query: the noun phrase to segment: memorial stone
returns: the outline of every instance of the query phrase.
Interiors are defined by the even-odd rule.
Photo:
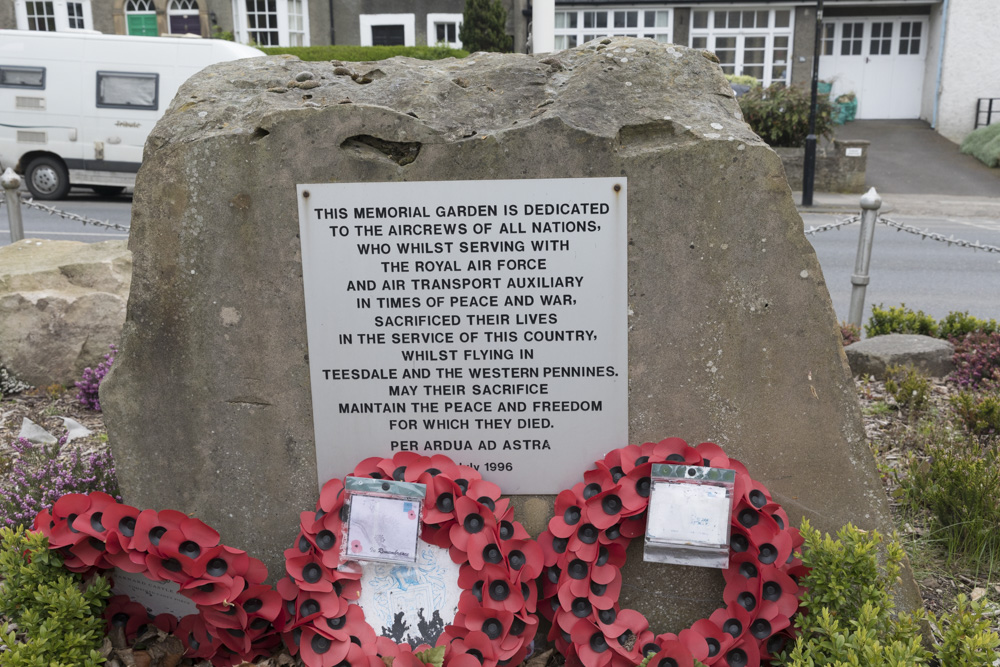
[[[745,125],[736,102],[711,53],[644,40],[614,37],[548,56],[474,54],[465,59],[428,62],[400,58],[376,63],[304,63],[286,56],[214,65],[185,84],[150,137],[136,189],[130,245],[136,265],[120,354],[101,394],[125,500],[140,507],[177,508],[217,527],[224,540],[266,561],[274,580],[282,575],[282,551],[293,542],[300,512],[316,506],[319,455],[341,476],[366,456],[409,450],[480,463],[482,475],[515,485],[517,476],[487,463],[532,466],[531,449],[510,458],[478,449],[482,440],[545,440],[545,421],[509,426],[494,419],[550,419],[554,436],[535,466],[546,474],[515,500],[519,519],[537,534],[546,525],[554,494],[579,477],[605,450],[670,436],[718,443],[768,487],[796,523],[804,514],[825,531],[852,522],[865,528],[889,529],[888,509],[862,429],[860,413],[820,266],[804,234],[778,157]],[[558,396],[569,405],[604,393],[597,423],[628,422],[601,442],[566,439],[565,429],[584,412],[530,407],[509,417],[492,411],[498,403],[539,401],[524,386],[470,405],[444,407],[457,369],[514,367],[521,360],[465,358],[489,350],[533,350],[539,359],[558,345],[567,359],[535,366],[610,368],[605,377],[581,377],[582,397]],[[630,552],[622,603],[647,612],[658,632],[674,631],[722,604],[719,572],[641,563],[641,539]],[[377,408],[372,397],[355,400],[372,433],[313,428],[371,386],[353,370],[405,368],[433,374],[410,382],[385,382],[385,404],[402,403],[399,414]],[[602,203],[611,180],[620,181],[627,201],[627,230],[583,252],[608,216],[602,209],[527,213],[525,204]],[[490,346],[415,341],[432,331],[499,336],[515,329],[495,317],[531,313],[542,342],[496,338]],[[407,438],[388,419],[422,420],[412,402],[440,405],[434,419],[449,420]],[[434,244],[507,240],[527,247],[485,246],[484,256],[436,257]],[[415,282],[483,276],[537,278],[519,289],[472,284]],[[533,181],[594,178],[587,197],[559,186],[533,202]],[[476,298],[507,295],[568,298],[542,307],[491,305]],[[332,400],[313,401],[317,369],[348,389]],[[428,211],[400,211],[404,190],[424,183]],[[506,239],[477,235],[472,224],[526,225]],[[602,280],[614,285],[620,305],[586,302]],[[491,191],[490,181],[519,211],[481,209]],[[597,341],[544,339],[556,331],[599,331]],[[427,238],[391,231],[393,223],[429,225]],[[474,452],[435,449],[434,441],[476,441]],[[430,296],[460,300],[436,311],[411,300]],[[417,386],[416,399],[388,397],[388,386]],[[394,318],[449,315],[464,310],[454,324]],[[377,245],[385,260],[364,260],[358,243]],[[618,381],[627,389],[627,410],[612,407]],[[615,356],[614,336],[627,337],[627,362]],[[321,285],[310,281],[324,261],[334,265]],[[305,191],[324,202],[310,220]],[[469,258],[493,260],[489,270],[472,271]],[[378,335],[417,335],[397,347]],[[321,316],[328,318],[318,338],[306,330]],[[569,261],[554,274],[540,260]],[[400,243],[413,244],[414,258],[400,258]],[[384,209],[375,220],[361,221],[367,208]],[[427,354],[401,364],[406,349]],[[478,208],[438,212],[437,204]],[[464,234],[433,225],[469,225]],[[555,241],[552,249],[530,247],[532,241]],[[539,281],[570,279],[557,288]],[[514,378],[507,384],[543,384]],[[619,284],[615,267],[628,269]]]

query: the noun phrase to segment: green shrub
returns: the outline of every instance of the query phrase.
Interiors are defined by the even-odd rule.
[[[437,60],[451,57],[460,58],[467,56],[467,51],[440,46],[373,46],[328,45],[324,46],[294,47],[258,47],[268,55],[291,54],[304,61],[325,61],[336,60],[354,62],[378,61],[398,56],[402,56],[424,60]]]
[[[965,441],[929,445],[925,451],[926,457],[913,460],[908,467],[906,476],[899,479],[902,497],[910,511],[925,512],[930,524],[932,540],[943,549],[951,563],[959,564],[979,572],[993,573],[1000,559],[1000,495],[1000,456],[994,448],[982,448],[975,442]]]
[[[885,385],[887,391],[892,397],[900,408],[912,413],[919,413],[928,405],[931,385],[929,380],[911,365],[905,367],[893,366],[888,367]]]
[[[471,52],[485,51],[494,52],[510,52],[513,48],[513,38],[506,33],[507,11],[500,0],[466,0],[463,15],[463,21],[459,29],[459,38],[464,47]]]
[[[745,120],[754,132],[772,147],[802,147],[808,134],[811,99],[811,92],[794,86],[786,87],[782,84],[773,84],[768,87],[753,87],[738,99]],[[832,131],[831,112],[831,104],[825,96],[817,96],[816,136],[831,136]]]
[[[872,314],[868,322],[865,326],[865,337],[871,337],[895,333],[935,336],[938,328],[936,320],[922,311],[914,311],[906,308],[904,304],[885,309],[880,304],[872,307]]]
[[[991,125],[972,131],[961,144],[961,152],[975,157],[990,167],[1000,167],[1000,122]]]
[[[971,333],[992,333],[998,331],[998,324],[994,319],[982,320],[969,315],[967,311],[961,312],[953,311],[939,321],[938,326],[937,336],[946,339],[960,339]]]
[[[986,666],[997,658],[996,650],[1000,639],[983,616],[984,604],[968,602],[964,595],[957,598],[955,611],[936,618],[923,612],[912,615],[895,612],[892,591],[901,572],[905,554],[895,536],[881,548],[883,538],[876,532],[866,532],[848,524],[838,532],[836,540],[815,530],[804,520],[801,528],[805,541],[801,552],[804,564],[812,569],[798,581],[805,590],[801,598],[802,609],[793,622],[800,633],[795,643],[779,657],[776,664],[800,667],[818,667],[824,665],[853,665],[869,667],[908,667],[918,665],[939,664],[945,667]],[[935,622],[943,630],[930,648],[924,647],[921,626],[926,619]]]
[[[976,436],[994,436],[1000,433],[1000,394],[988,394],[984,395],[969,391],[962,391],[949,399],[956,415],[967,432]]]
[[[103,642],[105,622],[101,616],[111,588],[103,577],[97,576],[84,585],[81,576],[62,568],[62,558],[55,552],[49,550],[46,538],[39,533],[2,528],[0,535],[0,612],[17,630],[6,624],[0,630],[0,663],[5,667],[95,667],[105,661],[98,651]]]
[[[756,77],[748,75],[723,74],[725,78],[730,84],[746,85],[752,87],[758,87],[762,84]]]

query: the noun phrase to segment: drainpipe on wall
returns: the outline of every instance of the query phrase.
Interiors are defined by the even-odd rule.
[[[931,129],[936,129],[940,101],[944,51],[948,14],[950,0],[944,0],[942,7],[942,16],[941,35],[940,39],[935,92],[935,97],[931,125]]]

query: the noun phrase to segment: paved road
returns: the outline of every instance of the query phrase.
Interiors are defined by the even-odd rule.
[[[34,238],[91,242],[115,239],[127,239],[127,232],[110,229],[66,219],[48,212],[22,205],[22,219],[26,238]],[[73,190],[68,198],[60,201],[38,203],[94,220],[113,223],[126,227],[130,225],[132,195],[124,195],[112,198],[100,198],[88,190]],[[10,229],[7,209],[5,203],[0,209],[0,245],[10,244]],[[22,193],[26,198],[28,193]]]
[[[864,322],[870,317],[872,304],[882,304],[887,307],[904,303],[910,308],[923,311],[939,319],[953,311],[966,311],[978,317],[1000,319],[1000,253],[976,251],[922,238],[906,232],[898,232],[882,224],[877,224],[871,260],[870,283],[866,291]],[[850,280],[856,257],[860,224],[855,223],[836,231],[827,231],[808,236],[820,261],[838,320],[847,321],[852,287]],[[975,217],[957,218],[945,216],[895,215],[890,213],[886,216],[894,221],[959,239],[1000,247],[1000,218]],[[846,216],[803,213],[805,228],[831,223]]]

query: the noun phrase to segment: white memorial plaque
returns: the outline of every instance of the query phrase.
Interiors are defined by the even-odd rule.
[[[863,154],[863,149],[859,147],[849,147],[845,149],[845,156],[850,157],[861,157]]]
[[[451,560],[448,550],[420,541],[417,548],[417,562],[412,565],[381,563],[364,563],[361,584],[361,595],[357,602],[364,610],[366,619],[378,634],[391,638],[398,643],[408,642],[414,647],[424,643],[434,645],[446,625],[452,623],[457,612],[461,589],[458,585],[459,565]]]
[[[190,614],[198,614],[199,610],[193,601],[182,595],[179,591],[179,584],[168,581],[153,581],[141,574],[130,573],[116,567],[112,575],[113,579],[112,594],[117,595],[125,595],[145,607],[148,613],[154,616],[164,613],[171,614],[179,619]]]
[[[599,458],[609,450],[627,444],[627,186],[625,178],[488,181],[314,184],[298,185],[300,230],[319,483],[348,474],[364,458],[409,450],[423,455],[444,454],[476,469],[510,493],[554,493],[576,482],[575,462]]]
[[[348,527],[347,545],[349,558],[361,560],[373,560],[414,563],[416,559],[416,546],[419,529],[419,502],[404,499],[352,494]]]

